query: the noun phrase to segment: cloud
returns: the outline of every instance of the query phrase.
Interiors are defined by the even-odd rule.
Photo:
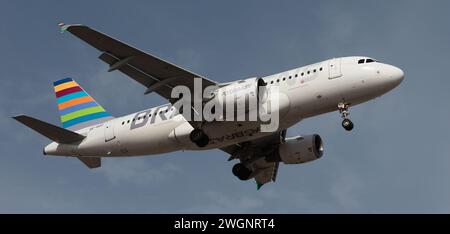
[[[241,196],[237,194],[233,196],[233,195],[221,192],[208,190],[210,191],[205,191],[201,198],[202,202],[184,210],[181,210],[180,213],[251,213],[256,211],[260,208],[264,206],[264,201],[256,196]]]
[[[344,210],[348,211],[353,212],[360,210],[362,205],[359,199],[359,195],[360,191],[364,188],[361,181],[358,179],[358,175],[349,171],[341,172],[336,180],[331,183],[330,193],[335,200],[336,200],[336,204]]]
[[[161,164],[152,165],[150,160],[136,158],[116,158],[112,159],[104,159],[102,167],[98,171],[105,176],[110,183],[115,186],[119,186],[123,184],[133,184],[137,186],[144,186],[160,184],[174,178],[181,176],[182,168],[174,164],[169,162]]]

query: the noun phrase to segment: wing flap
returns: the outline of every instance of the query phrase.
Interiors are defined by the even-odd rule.
[[[268,162],[263,158],[261,158],[252,165],[256,173],[256,174],[254,178],[256,182],[259,186],[261,186],[272,181],[274,183],[277,175],[279,163],[275,162]]]
[[[156,78],[130,65],[126,64],[119,67],[116,69],[128,76],[133,78],[136,81],[142,85],[148,88],[149,88],[161,81]],[[120,60],[111,55],[107,53],[103,53],[99,58],[100,59],[111,66],[111,67],[120,62]],[[157,90],[153,90],[163,97],[170,97],[172,88],[172,87],[165,85],[161,87],[160,86]]]

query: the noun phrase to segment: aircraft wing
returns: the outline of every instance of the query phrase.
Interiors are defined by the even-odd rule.
[[[253,177],[257,184],[257,188],[260,189],[263,185],[267,183],[276,181],[277,174],[279,166],[279,162],[270,162],[265,159],[269,158],[273,158],[274,154],[278,153],[278,148],[279,144],[283,141],[286,135],[286,130],[279,132],[250,142],[246,142],[226,147],[220,149],[223,151],[231,155],[229,160],[238,159],[254,172]]]
[[[270,163],[266,162],[264,158],[260,159],[254,163],[252,167],[257,170],[257,174],[254,179],[255,179],[256,183],[257,183],[258,189],[265,184],[271,182],[275,182],[279,166],[279,162],[272,162]]]
[[[173,87],[181,85],[188,87],[193,93],[194,87],[194,78],[201,78],[203,89],[208,86],[217,85],[217,83],[152,55],[135,48],[109,36],[83,25],[68,25],[60,24],[62,31],[67,31],[94,47],[101,52],[99,58],[110,66],[109,71],[118,70],[141,84],[146,88],[145,94],[155,92],[171,102],[171,92]]]

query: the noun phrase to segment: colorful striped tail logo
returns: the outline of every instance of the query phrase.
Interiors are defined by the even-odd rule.
[[[67,128],[74,131],[80,129],[107,121],[114,118],[90,96],[71,78],[66,78],[58,81],[54,82],[54,88],[57,100],[61,120],[63,128]]]

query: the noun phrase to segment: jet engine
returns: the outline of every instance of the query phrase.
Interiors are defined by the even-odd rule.
[[[227,85],[215,91],[213,97],[218,108],[222,109],[223,117],[242,116],[248,113],[252,113],[252,116],[259,115],[259,108],[264,108],[264,113],[278,111],[281,116],[288,112],[290,105],[290,100],[284,93],[276,91],[277,99],[275,99],[270,95],[274,95],[272,88],[261,78],[249,78],[249,79],[238,81]],[[234,115],[227,113],[227,111],[231,111],[233,109]],[[277,101],[276,105],[270,101]],[[276,110],[272,108],[277,108]]]
[[[319,135],[315,134],[315,135],[304,136],[300,136],[286,139],[284,143],[280,144],[279,149],[279,156],[278,160],[286,164],[300,164],[305,163],[316,160],[322,157],[324,150],[322,139]]]
[[[258,97],[259,91],[263,89],[267,84],[261,79],[255,78],[251,78],[249,79],[243,80],[235,82],[224,87],[220,88],[216,94],[216,101],[222,109],[224,111],[221,113],[226,113],[227,109],[229,110],[233,109],[234,113],[241,114],[247,113],[256,109],[258,105]]]

